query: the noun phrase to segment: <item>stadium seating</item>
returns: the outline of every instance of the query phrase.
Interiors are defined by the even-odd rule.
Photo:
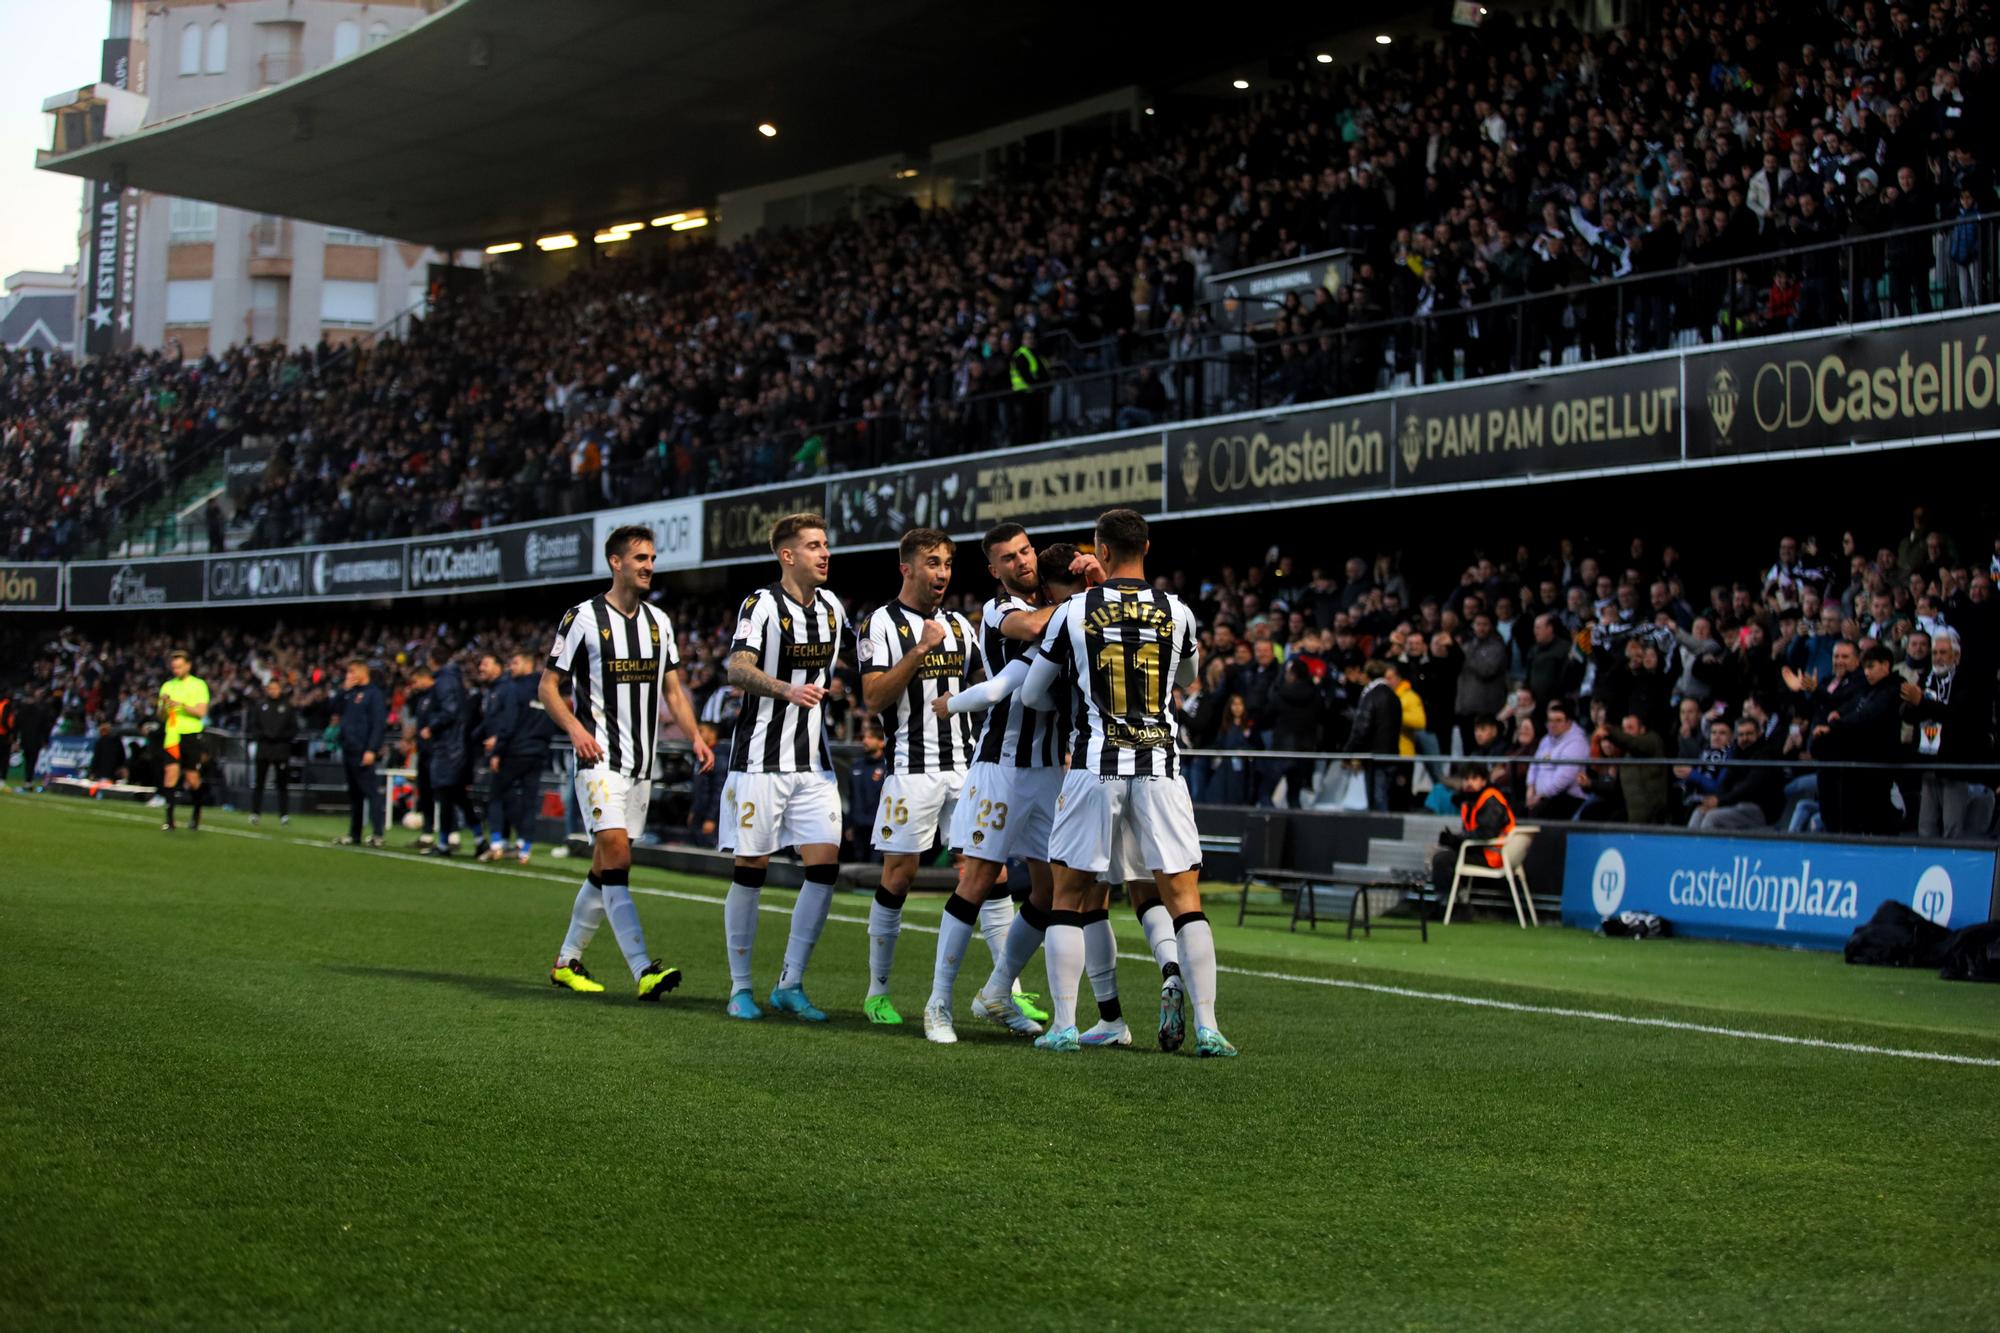
[[[1387,380],[1490,371],[1989,300],[1993,293],[1993,114],[2000,40],[1988,8],[1904,14],[1874,30],[1859,12],[1789,0],[1760,7],[1655,10],[1645,31],[1582,34],[1563,24],[1517,28],[1498,14],[1484,30],[1386,48],[1368,70],[1313,66],[1291,83],[1225,105],[1165,106],[1137,134],[1050,167],[1008,172],[946,211],[899,210],[687,252],[657,264],[601,263],[546,291],[505,290],[440,305],[405,338],[340,351],[237,348],[182,368],[165,353],[136,353],[83,368],[0,353],[0,556],[59,559],[96,554],[240,432],[280,441],[277,461],[242,506],[234,539],[265,547],[444,531],[1106,428],[1368,390]],[[1206,275],[1338,247],[1352,252],[1351,281],[1285,307],[1245,338],[1202,301]],[[1027,333],[1052,380],[1025,397],[1012,391],[1012,356]]]

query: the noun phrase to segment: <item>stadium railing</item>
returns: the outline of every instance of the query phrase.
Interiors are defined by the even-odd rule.
[[[1639,353],[1720,344],[1754,336],[1837,327],[1915,311],[1919,292],[1925,310],[1971,309],[2000,299],[2000,214],[1987,214],[1621,277],[1284,337],[1209,332],[1178,354],[1164,353],[1158,332],[1044,351],[1052,378],[1032,391],[1002,390],[954,399],[917,412],[832,420],[744,440],[746,455],[767,444],[773,457],[789,459],[811,434],[825,437],[841,470],[1039,442],[1096,431],[1146,426],[1394,388],[1463,380]],[[1796,314],[1769,310],[1771,279],[1781,267],[1801,278]],[[1148,371],[1167,391],[1164,411],[1146,411],[1128,399]],[[1972,262],[1961,265],[1951,258],[1953,238],[1970,226]],[[811,474],[796,471],[736,479],[729,484],[763,484]],[[1330,339],[1331,358],[1312,356]]]

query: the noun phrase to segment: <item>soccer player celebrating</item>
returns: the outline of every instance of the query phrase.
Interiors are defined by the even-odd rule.
[[[1051,708],[1060,682],[1081,694],[1070,745],[1071,767],[1061,792],[1050,838],[1055,898],[1045,944],[1051,989],[1052,1027],[1034,1043],[1040,1049],[1063,1052],[1081,1049],[1075,1022],[1077,993],[1085,966],[1083,914],[1105,908],[1105,894],[1096,882],[1110,867],[1115,843],[1122,841],[1143,859],[1173,920],[1181,962],[1196,1020],[1196,1053],[1208,1057],[1234,1057],[1236,1050],[1216,1027],[1216,963],[1212,929],[1202,911],[1199,894],[1200,846],[1191,801],[1179,774],[1177,730],[1169,690],[1192,683],[1199,665],[1195,618],[1176,596],[1152,589],[1143,575],[1149,527],[1137,512],[1118,508],[1099,517],[1095,538],[1106,581],[1061,605],[1052,617],[1020,695],[1028,707]]]
[[[874,822],[874,847],[885,854],[880,886],[869,915],[870,979],[863,1013],[875,1024],[903,1023],[887,992],[904,905],[920,855],[931,847],[940,828],[947,828],[972,755],[972,727],[968,717],[936,717],[933,707],[938,698],[963,690],[975,635],[964,616],[938,611],[951,580],[954,543],[943,531],[919,527],[906,532],[898,546],[902,585],[897,599],[872,613],[858,650],[866,707],[878,712],[891,742],[889,771]]]
[[[191,812],[189,827],[198,831],[204,802],[203,771],[206,760],[205,719],[210,705],[210,692],[204,680],[192,674],[188,652],[177,649],[169,654],[170,677],[159,689],[156,713],[164,722],[163,744],[165,756],[161,789],[165,802],[164,831],[174,831],[176,802],[183,780],[190,794]]]
[[[1042,571],[1028,535],[1020,525],[1006,522],[988,531],[983,540],[990,572],[1002,587],[982,608],[978,646],[987,679],[982,685],[937,700],[932,711],[940,717],[988,709],[951,830],[951,846],[963,854],[959,884],[947,904],[937,947],[932,993],[924,1011],[924,1032],[928,1040],[945,1045],[957,1041],[950,1010],[952,987],[976,923],[985,923],[997,966],[1013,917],[1008,895],[994,892],[1009,859],[1024,858],[1041,905],[1020,885],[1025,911],[1034,922],[1050,899],[1047,838],[1063,762],[1059,714],[1027,710],[1012,695],[1024,677],[1033,645],[1002,633],[1009,616],[1032,616],[1045,578],[1051,592],[1065,597],[1082,584],[1068,572],[1068,560]],[[983,992],[973,998],[973,1013],[1028,1036],[1042,1030],[1008,992],[990,996]]]
[[[800,512],[778,520],[769,538],[781,578],[745,600],[729,651],[728,682],[744,693],[730,750],[730,776],[724,788],[717,847],[735,852],[732,882],[725,900],[725,936],[732,983],[727,1013],[745,1021],[762,1017],[752,987],[751,958],[769,858],[784,845],[797,848],[806,878],[793,908],[791,931],[779,979],[769,998],[772,1007],[813,1023],[828,1017],[805,996],[803,977],[828,915],[837,874],[843,810],[833,769],[823,704],[847,620],[840,600],[826,588],[831,552],[824,518]]]
[[[705,772],[713,765],[713,754],[697,732],[692,702],[679,675],[678,644],[669,618],[644,600],[651,581],[655,549],[654,533],[641,525],[614,528],[604,547],[613,582],[606,592],[570,608],[560,621],[538,694],[550,718],[569,736],[577,757],[576,791],[593,844],[592,870],[575,899],[570,926],[550,974],[553,985],[583,992],[603,991],[582,966],[581,956],[600,923],[608,917],[642,1000],[655,1001],[679,985],[682,973],[651,957],[629,888],[632,837],[643,831],[657,762],[656,744],[661,706],[692,741],[697,764]]]

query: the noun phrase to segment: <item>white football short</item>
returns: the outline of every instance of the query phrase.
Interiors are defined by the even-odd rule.
[[[873,827],[873,847],[886,854],[921,854],[930,850],[941,831],[950,831],[955,802],[966,778],[962,771],[949,772],[906,774],[892,773],[885,779]]]
[[[971,857],[1001,863],[1016,857],[1045,862],[1055,802],[1062,786],[1063,771],[1053,768],[1021,768],[989,762],[974,763],[958,799],[948,845]]]
[[[577,771],[574,782],[582,819],[587,832],[594,836],[600,831],[621,830],[636,840],[645,830],[652,784],[649,780],[639,780],[611,771],[607,766],[599,765]]]
[[[1102,877],[1110,871],[1115,853],[1123,868],[1142,864],[1147,870],[1171,875],[1199,867],[1201,860],[1199,836],[1187,787],[1179,777],[1105,777],[1074,769],[1068,774],[1057,803],[1050,840],[1049,861]]]
[[[842,829],[842,809],[837,781],[830,772],[810,771],[794,773],[732,773],[725,782],[718,826],[718,849],[746,857],[769,856],[786,847],[800,848],[810,845],[840,845]]]
[[[1098,877],[1104,883],[1129,889],[1142,885],[1150,889],[1153,882],[1153,872],[1143,864],[1145,857],[1139,855],[1129,834],[1115,834],[1108,870]]]

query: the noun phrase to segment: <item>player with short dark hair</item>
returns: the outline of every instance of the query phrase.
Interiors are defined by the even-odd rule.
[[[795,847],[804,867],[804,883],[795,902],[782,970],[768,1000],[774,1008],[809,1022],[824,1022],[827,1016],[805,995],[803,977],[827,919],[837,875],[843,817],[823,705],[848,619],[839,599],[827,587],[831,546],[823,517],[801,512],[777,520],[770,539],[781,577],[744,600],[728,654],[728,682],[743,693],[730,752],[730,775],[722,793],[717,846],[736,854],[723,917],[732,988],[726,1012],[741,1020],[761,1018],[752,985],[751,959],[769,857],[785,846]]]
[[[161,685],[155,710],[164,723],[162,742],[165,756],[161,790],[165,800],[164,830],[174,831],[176,803],[183,781],[191,795],[190,829],[198,830],[205,796],[202,776],[207,757],[205,726],[210,704],[210,689],[200,677],[193,675],[188,652],[176,648],[169,655],[170,678]]]
[[[1193,682],[1198,668],[1198,631],[1193,615],[1177,596],[1152,588],[1144,576],[1149,527],[1136,511],[1110,510],[1097,522],[1096,543],[1105,581],[1066,601],[1052,617],[1020,695],[1030,707],[1051,708],[1062,682],[1081,695],[1070,740],[1070,763],[1049,839],[1056,898],[1045,942],[1054,1014],[1051,1029],[1035,1042],[1039,1049],[1062,1052],[1081,1049],[1075,1022],[1077,993],[1086,964],[1084,913],[1104,909],[1107,895],[1096,881],[1109,871],[1121,843],[1142,858],[1173,918],[1183,973],[1196,1015],[1198,1055],[1228,1057],[1237,1052],[1215,1025],[1216,963],[1212,929],[1202,911],[1199,893],[1200,844],[1188,790],[1179,773],[1178,736],[1170,689]],[[1176,1038],[1163,1005],[1162,1038]]]
[[[949,825],[973,753],[970,718],[937,717],[932,708],[937,699],[964,689],[975,651],[973,628],[964,616],[939,609],[951,581],[955,542],[940,529],[918,528],[905,533],[898,547],[902,584],[896,599],[873,612],[858,648],[865,706],[878,712],[891,742],[889,769],[874,823],[874,846],[884,854],[880,885],[869,916],[870,968],[864,1013],[872,1023],[895,1025],[904,1022],[887,994],[904,904],[920,857]]]
[[[553,985],[584,993],[604,990],[583,967],[580,955],[608,916],[642,1001],[656,1001],[680,984],[681,972],[651,957],[629,888],[632,838],[643,831],[657,762],[657,736],[661,705],[692,742],[696,762],[704,772],[713,765],[713,753],[698,734],[692,702],[680,677],[677,641],[669,618],[644,600],[651,583],[655,546],[651,530],[635,525],[615,529],[605,550],[613,581],[604,593],[571,607],[560,621],[539,689],[539,699],[551,720],[569,736],[577,757],[576,791],[593,844],[592,869],[575,900],[570,925],[549,976]]]

